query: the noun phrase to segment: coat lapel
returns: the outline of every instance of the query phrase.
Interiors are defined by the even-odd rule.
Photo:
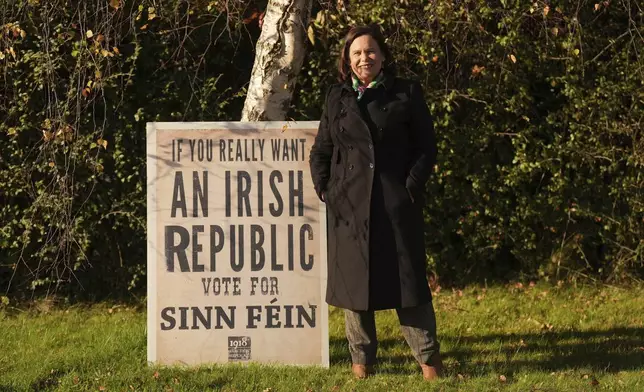
[[[351,116],[351,120],[358,123],[361,128],[365,132],[369,139],[371,139],[371,133],[367,124],[364,120],[361,112],[358,106],[355,93],[350,85],[344,84],[340,101],[340,111],[339,115],[341,119],[346,116]]]
[[[366,133],[369,139],[373,138],[368,125],[363,118],[357,102],[356,94],[349,80],[342,85],[340,104],[340,119],[347,115],[355,116],[357,121]],[[378,99],[368,104],[367,109],[371,116],[374,122],[384,124],[384,118],[388,114],[381,109],[389,102],[389,96],[395,83],[395,76],[387,74],[384,80],[383,85],[385,93],[380,95]]]

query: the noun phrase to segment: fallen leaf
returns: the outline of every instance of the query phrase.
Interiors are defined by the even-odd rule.
[[[48,166],[53,168],[55,165],[55,163],[53,162],[49,162]]]
[[[311,44],[315,44],[315,39],[314,32],[312,26],[313,25],[310,25],[307,30],[307,34],[308,38],[311,43]]]
[[[260,29],[262,28],[265,14],[265,12],[262,12],[259,17],[258,25]]]
[[[74,376],[73,380],[73,384],[75,385],[79,384],[80,380],[78,376]]]
[[[591,385],[594,386],[595,386],[599,385],[599,381],[595,378],[593,376],[592,382],[591,380]]]
[[[479,75],[485,68],[484,66],[480,67],[478,65],[474,65],[472,69],[472,75]]]
[[[512,54],[509,56],[512,62],[515,63],[516,63],[517,60],[514,54]]]
[[[530,281],[529,283],[529,287],[535,287],[536,283],[534,281]]]
[[[153,373],[153,378],[157,379],[159,378],[159,374],[158,371],[155,371],[154,375]]]
[[[117,54],[120,54],[120,52],[118,48],[117,47],[113,47],[113,52]]]
[[[99,386],[99,391],[105,391],[106,389],[107,388],[103,386]]]
[[[457,378],[460,380],[463,380],[465,378],[462,374],[458,373],[460,374],[457,374]]]
[[[504,383],[508,380],[507,379],[505,375],[500,375],[499,378],[500,381]]]
[[[147,30],[148,26],[146,23],[145,25],[141,26],[141,28],[139,29],[143,30]]]
[[[249,24],[260,17],[260,13],[256,10],[254,10],[249,17],[243,19],[242,22],[244,24]]]
[[[66,128],[64,128],[58,130],[55,135],[58,140],[59,136],[62,140],[67,141],[71,141],[73,136],[71,132]]]
[[[97,43],[98,42],[103,42],[105,38],[104,35],[100,34],[98,34],[95,39]]]
[[[438,60],[439,58],[437,55],[433,56],[432,61],[432,62],[436,63]]]

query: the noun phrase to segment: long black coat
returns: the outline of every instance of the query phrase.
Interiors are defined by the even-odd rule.
[[[330,305],[355,310],[374,310],[416,306],[431,301],[431,294],[427,283],[422,210],[424,189],[436,159],[436,145],[432,120],[419,83],[388,75],[384,86],[367,90],[359,103],[350,84],[336,84],[329,89],[318,131],[310,156],[310,164],[314,186],[318,196],[327,204],[328,252],[328,280],[326,300]]]

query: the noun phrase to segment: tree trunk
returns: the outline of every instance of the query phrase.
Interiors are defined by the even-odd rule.
[[[301,68],[306,52],[306,30],[311,11],[312,0],[269,0],[263,22],[262,31],[256,47],[256,55],[242,116],[242,121],[277,121],[285,119],[289,108],[296,79]]]

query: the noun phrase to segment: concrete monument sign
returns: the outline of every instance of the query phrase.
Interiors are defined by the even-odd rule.
[[[149,123],[147,128],[148,258],[148,361],[164,364],[190,364],[240,362],[254,362],[328,366],[328,313],[324,298],[326,282],[326,222],[324,206],[317,197],[311,184],[308,159],[318,122],[227,122],[223,123]]]

